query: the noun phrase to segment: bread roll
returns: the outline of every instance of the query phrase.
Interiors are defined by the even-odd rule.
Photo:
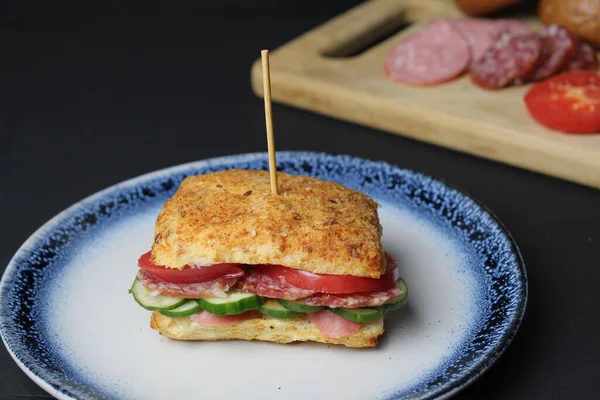
[[[164,336],[178,340],[210,341],[225,340],[259,340],[280,343],[289,343],[301,341],[313,341],[331,344],[340,344],[349,347],[377,347],[378,337],[384,331],[382,319],[369,323],[362,324],[360,331],[354,335],[340,338],[330,338],[322,335],[318,327],[311,322],[301,317],[290,319],[279,319],[266,316],[260,318],[247,320],[236,324],[206,327],[193,323],[190,317],[172,318],[155,311],[152,315],[150,326]]]
[[[538,11],[540,18],[545,25],[549,25],[555,23],[562,25],[580,38],[588,42],[597,48],[600,48],[600,0],[540,0]]]

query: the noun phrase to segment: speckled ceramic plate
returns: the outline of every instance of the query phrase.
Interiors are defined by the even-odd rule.
[[[377,349],[355,349],[311,343],[286,345],[258,342],[178,342],[163,338],[149,328],[149,313],[136,304],[127,291],[136,272],[138,256],[149,249],[153,234],[153,223],[164,201],[171,196],[185,176],[232,168],[267,169],[265,154],[242,155],[202,161],[159,171],[113,186],[72,206],[48,222],[26,241],[7,267],[0,286],[0,328],[3,341],[18,365],[40,386],[60,399],[173,399],[200,398],[204,399],[335,398],[343,399],[390,398],[427,399],[444,397],[455,393],[486,370],[508,346],[519,325],[525,309],[527,291],[526,274],[517,247],[497,220],[483,207],[465,195],[429,177],[383,163],[348,157],[308,153],[279,153],[278,164],[282,171],[336,181],[371,195],[382,205],[380,212],[386,249],[398,260],[410,292],[406,307],[386,316],[386,331]]]

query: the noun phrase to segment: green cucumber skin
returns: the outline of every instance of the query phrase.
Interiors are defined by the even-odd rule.
[[[134,287],[136,285],[136,281],[144,290],[148,291],[136,278],[128,292],[133,295],[135,301],[142,307],[147,310],[152,311],[158,310],[158,311],[174,309],[186,303],[187,299],[180,299],[180,301],[174,303],[168,306],[162,307],[145,304],[139,299],[135,292]],[[163,297],[169,297],[168,295]]]
[[[319,311],[325,307],[319,306],[313,306],[307,305],[297,301],[293,301],[278,299],[278,302],[285,308],[289,310],[294,312],[305,313],[309,313]]]
[[[259,309],[263,303],[263,299],[258,296],[248,297],[235,303],[217,304],[213,304],[203,299],[197,299],[198,304],[206,311],[214,315],[221,316],[233,315],[240,314],[244,312]]]
[[[367,323],[379,320],[384,316],[384,312],[378,308],[358,308],[354,309],[338,308],[330,308],[329,310],[342,317],[348,320],[359,323]],[[372,313],[366,314],[362,314],[356,312],[363,310],[372,310]]]
[[[180,307],[174,309],[166,310],[160,310],[160,313],[169,317],[176,318],[187,317],[197,313],[202,310],[201,306],[197,301],[193,300],[189,300]],[[190,303],[194,303],[195,306],[188,308],[184,310],[178,310]]]
[[[405,282],[402,278],[398,278],[398,283],[402,289],[402,293],[398,296],[387,303],[379,307],[385,312],[397,310],[404,306],[407,301],[408,297],[408,288]]]
[[[159,310],[158,308],[154,307],[147,306],[143,304],[134,296],[134,299],[138,305],[139,305],[143,308],[149,311],[152,311]]]
[[[403,307],[407,301],[407,298],[404,298],[404,299],[396,303],[390,304],[386,304],[382,306],[379,307],[386,313],[390,311],[394,311],[399,309]]]
[[[288,319],[296,317],[303,314],[302,312],[297,312],[291,311],[282,306],[277,300],[267,300],[259,310],[262,314],[275,318],[282,319]]]

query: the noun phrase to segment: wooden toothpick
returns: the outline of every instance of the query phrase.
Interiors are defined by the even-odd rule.
[[[270,79],[269,56],[269,50],[262,50],[261,53],[264,96],[264,102],[266,126],[267,139],[269,158],[270,181],[271,187],[271,192],[276,195],[278,195],[278,187],[276,169],[276,159],[274,138],[272,114],[271,101],[271,86]]]

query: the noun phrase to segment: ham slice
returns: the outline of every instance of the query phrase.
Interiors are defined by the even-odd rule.
[[[202,311],[191,316],[192,321],[202,326],[207,327],[219,326],[235,324],[243,322],[250,319],[259,318],[263,315],[256,311],[249,311],[239,314],[235,315],[223,316],[219,316],[209,313],[205,311]]]
[[[306,319],[315,324],[323,335],[329,338],[340,338],[354,335],[360,331],[362,324],[350,321],[327,310],[317,312],[306,314]]]

